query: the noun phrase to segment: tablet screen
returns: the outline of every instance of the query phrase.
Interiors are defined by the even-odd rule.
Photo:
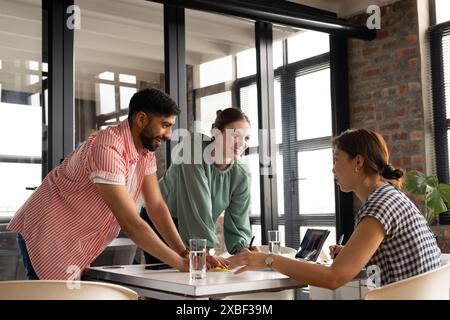
[[[296,258],[306,259],[310,261],[316,261],[319,255],[324,243],[328,236],[330,232],[329,230],[315,229],[307,229],[306,233],[302,240],[298,253],[296,254]]]

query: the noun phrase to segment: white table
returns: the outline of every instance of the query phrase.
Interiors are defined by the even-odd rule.
[[[248,271],[241,274],[237,275],[230,271],[226,272],[208,272],[205,279],[190,281],[188,272],[180,272],[174,269],[158,270],[146,270],[144,265],[125,265],[122,266],[91,267],[86,270],[84,278],[91,280],[96,280],[116,283],[127,287],[138,292],[139,296],[160,299],[200,299],[221,298],[232,295],[254,292],[278,291],[287,289],[304,287],[305,285],[284,275],[274,271]]]

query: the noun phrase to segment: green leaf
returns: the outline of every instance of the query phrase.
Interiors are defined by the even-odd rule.
[[[440,194],[440,195],[449,207],[450,207],[450,186],[446,184],[441,184],[443,183],[439,184],[437,188]]]
[[[406,173],[405,178],[405,187],[407,191],[413,194],[418,195],[424,195],[426,192],[426,187],[425,180],[426,178],[424,174],[418,171],[413,170],[415,171],[410,171]]]
[[[433,188],[429,187],[425,198],[426,204],[427,206],[430,211],[430,213],[433,217],[438,214],[447,211],[447,208],[439,192],[436,188]]]
[[[435,188],[437,188],[439,184],[438,178],[435,176],[428,176],[427,178],[426,176],[424,183],[429,186]]]

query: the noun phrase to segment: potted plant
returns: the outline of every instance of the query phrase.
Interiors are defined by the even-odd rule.
[[[424,215],[429,225],[433,224],[437,219],[438,215],[442,213],[446,213],[450,207],[450,186],[443,183],[439,183],[437,176],[427,176],[421,172],[414,170],[406,173],[405,178],[405,189],[412,194],[421,197],[424,201]]]

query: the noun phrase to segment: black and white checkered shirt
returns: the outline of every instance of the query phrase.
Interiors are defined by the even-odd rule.
[[[437,245],[436,240],[425,219],[418,209],[407,196],[390,184],[386,184],[373,192],[358,212],[355,221],[355,227],[365,216],[371,216],[377,219],[384,226],[385,237],[375,253],[369,261],[368,266],[373,265],[378,266],[380,270],[381,285],[385,285],[389,283],[398,281],[433,269],[439,267],[441,252]]]

